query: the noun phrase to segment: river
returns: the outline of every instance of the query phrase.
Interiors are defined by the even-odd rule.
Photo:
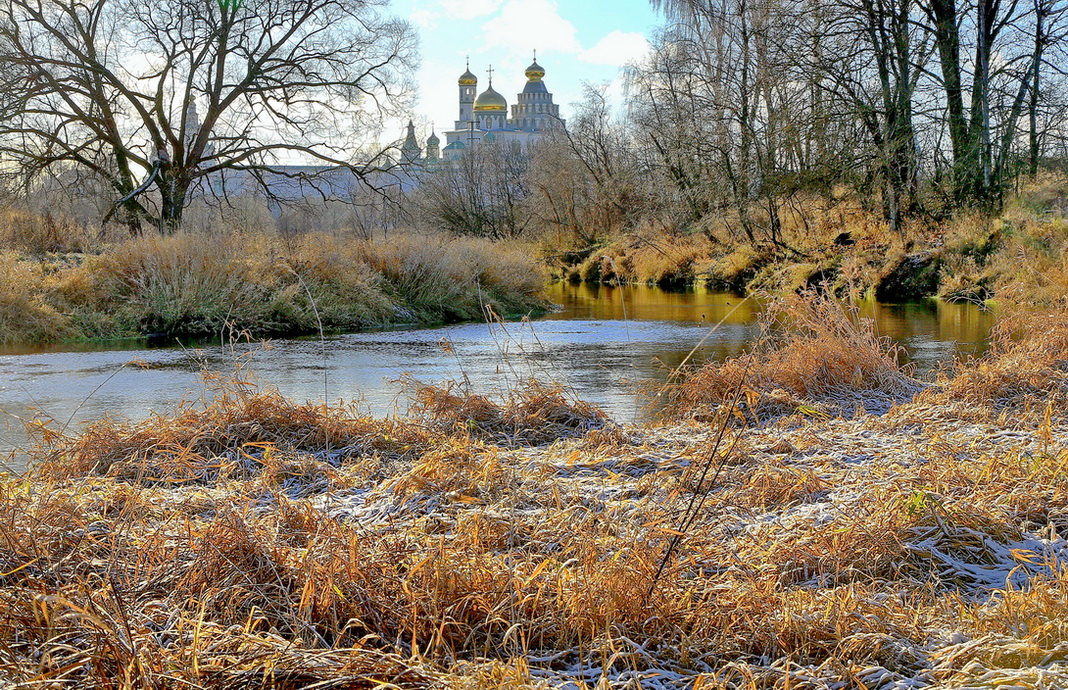
[[[0,450],[15,471],[24,467],[27,438],[23,422],[43,418],[54,430],[75,434],[86,422],[110,415],[138,419],[172,410],[182,401],[199,401],[211,396],[200,372],[253,378],[263,386],[273,386],[294,399],[355,402],[360,409],[378,415],[402,412],[407,401],[399,380],[406,375],[427,383],[468,381],[479,392],[495,392],[529,376],[558,381],[586,400],[601,405],[617,421],[635,421],[642,415],[633,391],[642,382],[661,379],[707,337],[694,359],[721,358],[739,353],[752,336],[760,305],[732,294],[702,290],[678,293],[637,286],[618,287],[559,284],[549,287],[548,295],[562,310],[530,321],[491,325],[465,324],[423,329],[400,329],[331,336],[322,344],[318,338],[189,347],[148,348],[142,343],[102,346],[74,345],[0,349],[0,410],[7,424],[0,424]],[[881,334],[894,337],[922,376],[951,360],[983,353],[994,316],[974,305],[927,302],[906,305],[862,304],[862,313],[874,319]],[[709,335],[713,324],[724,322]]]

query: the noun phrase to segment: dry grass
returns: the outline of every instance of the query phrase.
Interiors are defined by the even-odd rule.
[[[98,249],[110,233],[104,229],[92,227],[68,218],[47,213],[43,215],[15,208],[0,209],[0,248],[30,255],[41,255],[59,253],[84,253]]]
[[[603,428],[607,420],[601,410],[570,395],[559,384],[544,384],[532,378],[507,393],[500,402],[470,391],[464,386],[432,386],[409,381],[412,400],[409,412],[411,416],[447,433],[466,433],[504,445],[515,444],[541,444]]]
[[[42,448],[35,477],[0,484],[0,675],[36,687],[324,687],[591,688],[976,687],[1061,685],[1068,605],[1063,529],[1068,528],[1068,437],[1063,426],[1011,426],[967,416],[967,400],[904,402],[883,416],[793,418],[758,427],[738,428],[705,499],[658,579],[655,574],[716,440],[712,427],[696,424],[582,432],[599,417],[552,389],[533,384],[499,404],[454,390],[421,388],[416,418],[371,420],[230,384],[212,404],[135,424],[103,421],[84,435]],[[568,436],[546,447],[518,444]],[[823,368],[819,390],[835,390]],[[807,306],[826,320],[826,302]]]
[[[297,404],[244,383],[220,384],[213,402],[134,424],[105,419],[76,438],[46,437],[31,477],[0,481],[0,676],[29,687],[360,688],[747,688],[1063,687],[1068,681],[1068,570],[1068,433],[1058,396],[1068,347],[1064,315],[1022,311],[992,354],[919,396],[884,341],[840,303],[807,294],[773,307],[768,336],[751,357],[700,370],[681,385],[712,422],[684,420],[652,427],[604,427],[603,416],[551,386],[529,382],[499,402],[458,389],[417,387],[411,418],[374,420],[341,408]],[[717,406],[740,390],[749,397],[743,423],[716,441],[729,410]],[[850,403],[874,398],[896,404],[880,414],[854,414]],[[769,419],[786,398],[792,415]]]
[[[39,342],[56,340],[71,336],[74,332],[68,320],[53,306],[47,303],[41,294],[27,287],[49,284],[53,279],[42,264],[22,261],[8,253],[0,253],[0,344],[31,341]]]
[[[888,302],[909,301],[934,295],[948,301],[984,302],[993,299],[1033,303],[1044,309],[1062,298],[1068,285],[1068,177],[1046,173],[1021,188],[998,217],[962,211],[953,217],[937,221],[920,216],[906,222],[900,233],[891,233],[885,220],[853,194],[830,197],[801,194],[780,202],[778,245],[767,239],[767,211],[754,211],[754,241],[742,234],[738,217],[730,212],[700,221],[687,235],[654,223],[581,251],[561,254],[558,245],[543,250],[561,264],[555,272],[565,279],[610,283],[617,281],[678,286],[702,282],[739,291],[785,294],[827,285],[835,294],[853,299],[874,295]],[[841,233],[848,235],[845,244],[835,243]]]
[[[533,251],[519,244],[493,243],[479,239],[412,235],[398,235],[385,240],[360,243],[356,249],[362,261],[383,276],[394,293],[403,296],[405,307],[411,311],[414,320],[468,320],[485,318],[485,308],[490,305],[495,313],[503,315],[519,315],[541,306],[538,296],[544,288],[546,276],[543,270],[532,262]]]
[[[393,304],[381,290],[379,277],[336,238],[312,234],[291,242],[265,234],[233,234],[210,237],[184,233],[168,237],[150,236],[122,243],[63,276],[59,292],[61,299],[81,309],[118,316],[133,332],[194,336],[216,336],[228,328],[264,336],[285,333],[307,333],[316,331],[320,316],[326,329],[351,329],[382,324],[391,320]]]
[[[990,353],[943,382],[925,396],[936,401],[958,401],[967,403],[973,415],[982,416],[1014,415],[1021,423],[1038,420],[1047,426],[1065,419],[1065,404],[1068,400],[1068,308],[1044,312],[1006,306],[1004,316],[995,329]]]
[[[711,362],[696,370],[679,372],[683,380],[665,390],[671,401],[667,411],[701,418],[713,415],[728,401],[740,385],[745,392],[739,416],[757,422],[779,415],[796,413],[823,416],[831,412],[850,414],[858,408],[870,411],[883,411],[892,404],[909,399],[923,387],[899,363],[898,348],[890,338],[878,336],[871,321],[860,317],[857,309],[832,297],[809,292],[772,302],[761,316],[762,334],[752,346],[749,354],[722,362]]]
[[[316,333],[320,326],[329,331],[349,331],[398,323],[451,321],[482,318],[487,305],[497,314],[515,315],[542,308],[543,276],[523,248],[482,241],[396,235],[387,242],[347,241],[338,237],[314,233],[288,238],[265,232],[234,232],[215,234],[181,233],[171,236],[150,235],[108,245],[102,253],[90,256],[66,255],[30,260],[4,254],[5,279],[0,287],[0,342],[39,341],[75,338],[105,339],[143,335],[216,338],[231,332],[247,332],[257,337]],[[27,321],[17,317],[23,312],[33,317]]]
[[[104,476],[146,485],[217,482],[224,479],[264,474],[285,477],[316,476],[359,455],[394,461],[424,451],[434,443],[435,435],[423,427],[408,423],[374,420],[347,408],[332,408],[319,404],[296,404],[270,389],[261,390],[256,383],[228,381],[214,384],[210,403],[186,402],[172,415],[153,417],[138,423],[108,417],[87,427],[79,436],[71,438],[55,432],[50,424],[42,423],[32,430],[41,440],[34,456],[38,474],[51,480]]]

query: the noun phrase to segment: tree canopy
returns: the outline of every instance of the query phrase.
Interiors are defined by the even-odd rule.
[[[4,112],[0,114],[0,151],[13,165],[8,170],[28,179],[45,172],[89,173],[105,181],[132,227],[146,218],[176,228],[192,192],[221,171],[240,171],[249,180],[265,183],[265,175],[314,176],[322,169],[342,167],[363,178],[390,162],[375,142],[382,120],[405,105],[417,56],[417,41],[410,26],[386,13],[386,0],[4,0],[0,5],[0,82]],[[297,161],[314,164],[295,171],[284,164]]]

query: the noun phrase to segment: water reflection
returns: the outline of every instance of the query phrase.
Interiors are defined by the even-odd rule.
[[[677,293],[644,286],[600,286],[564,284],[551,286],[550,299],[565,306],[565,310],[546,319],[590,318],[616,321],[626,317],[637,320],[652,319],[695,322],[713,325],[721,321],[726,325],[752,326],[761,311],[761,304],[755,299],[699,288],[693,291]],[[969,303],[948,304],[935,300],[904,304],[885,304],[867,300],[858,305],[862,316],[873,319],[879,334],[890,337],[904,346],[903,358],[914,363],[921,374],[929,372],[945,362],[986,352],[988,334],[995,321],[994,313]]]
[[[620,321],[627,319],[700,322],[714,324],[726,318],[725,323],[747,325],[754,322],[761,306],[755,300],[729,293],[698,288],[683,292],[669,292],[650,286],[621,286],[557,283],[550,287],[548,297],[556,303],[563,305],[565,310],[544,319],[590,319]]]
[[[564,309],[531,322],[494,326],[467,324],[439,328],[358,333],[327,338],[326,353],[317,339],[274,341],[268,348],[258,345],[158,349],[28,348],[0,353],[0,407],[9,423],[0,427],[0,449],[6,453],[27,444],[21,421],[41,414],[54,419],[53,428],[77,431],[86,422],[110,414],[140,419],[154,412],[167,413],[181,400],[211,397],[198,375],[201,370],[230,373],[240,364],[296,400],[354,401],[365,411],[383,415],[403,408],[405,401],[398,380],[406,374],[428,383],[468,380],[480,391],[502,390],[529,376],[559,381],[580,396],[605,407],[620,422],[638,417],[633,391],[640,382],[665,378],[668,369],[678,366],[693,349],[695,361],[738,355],[752,336],[760,305],[732,294],[704,291],[669,293],[654,288],[571,285],[553,285],[548,295]],[[981,352],[994,316],[969,305],[948,305],[932,302],[915,305],[862,304],[863,313],[875,319],[880,332],[901,341],[922,371],[958,356]],[[723,324],[709,336],[710,326],[722,320]]]

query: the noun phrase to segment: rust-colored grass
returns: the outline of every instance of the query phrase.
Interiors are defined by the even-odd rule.
[[[49,284],[52,279],[41,265],[22,261],[7,253],[0,253],[0,344],[30,341],[45,342],[69,337],[74,331],[67,319],[54,306],[47,303],[40,293],[30,287]]]
[[[684,418],[650,427],[596,427],[604,418],[552,387],[531,383],[496,401],[456,389],[422,387],[411,418],[373,420],[342,408],[302,405],[245,385],[222,387],[212,401],[137,423],[104,420],[77,438],[54,438],[40,449],[33,476],[0,481],[0,676],[27,687],[362,688],[591,688],[1060,687],[1067,681],[1063,651],[1068,644],[1068,539],[1068,427],[1041,404],[1050,386],[1028,388],[1035,415],[973,414],[976,407],[1000,408],[1004,389],[986,383],[972,400],[964,391],[993,370],[1005,379],[1027,359],[1055,371],[1060,347],[1024,330],[982,362],[963,365],[941,387],[872,414],[853,415],[841,392],[896,394],[913,386],[878,339],[838,305],[809,298],[790,326],[755,353],[742,384],[762,397],[779,388],[800,400],[801,413],[773,418],[759,401],[729,431],[730,443],[715,443],[727,409],[706,408],[714,423]],[[805,357],[770,379],[784,348],[803,340]],[[710,459],[720,468],[701,480]],[[835,367],[814,356],[827,351]]]
[[[797,413],[821,416],[830,411],[852,413],[857,409],[884,410],[891,404],[908,399],[923,387],[899,364],[897,347],[890,338],[878,336],[870,320],[862,319],[855,307],[829,296],[809,292],[772,302],[760,318],[762,333],[748,354],[722,362],[710,362],[695,370],[678,372],[680,382],[667,387],[671,402],[668,413],[702,417],[711,415],[728,401],[737,387],[742,386],[744,393],[742,404],[734,411],[741,417],[756,421],[783,414]]]
[[[980,417],[1010,415],[1020,422],[1032,423],[1036,420],[1047,428],[1066,419],[1065,404],[1068,400],[1068,311],[1065,307],[1037,312],[1029,308],[1006,306],[1005,315],[995,329],[991,350],[988,354],[944,381],[925,395],[932,400],[966,402],[972,414]]]
[[[530,378],[520,386],[509,391],[501,401],[495,401],[488,397],[471,391],[464,386],[431,386],[410,381],[413,397],[410,415],[448,433],[469,433],[477,437],[493,440],[501,444],[528,443],[541,444],[569,436],[581,435],[604,426],[606,419],[604,413],[595,407],[570,395],[559,384],[545,384]]]

